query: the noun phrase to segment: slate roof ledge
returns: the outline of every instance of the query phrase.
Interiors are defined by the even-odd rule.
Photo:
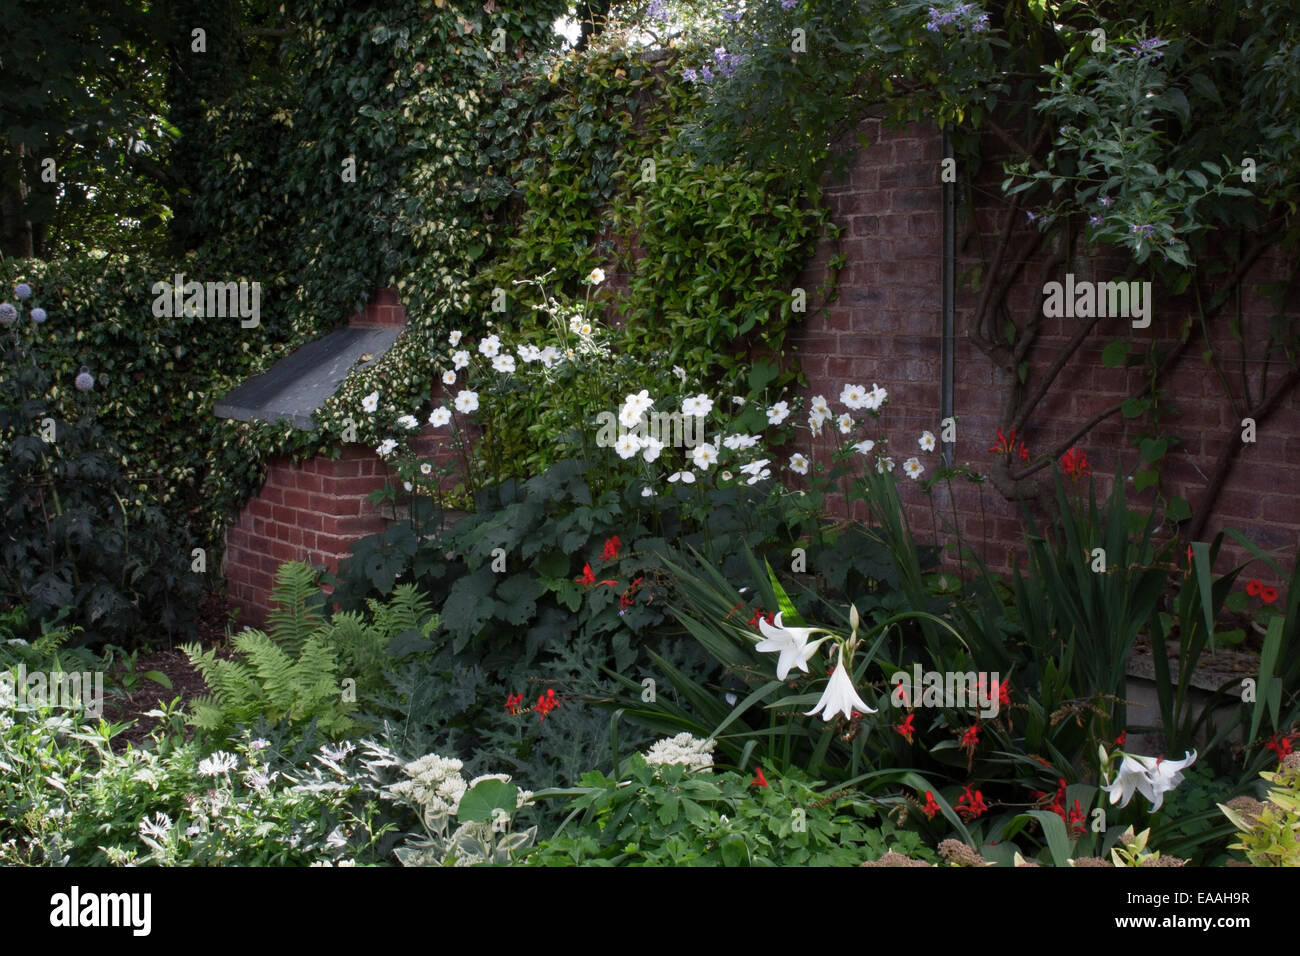
[[[392,347],[405,325],[405,310],[399,303],[394,289],[380,289],[364,309],[349,318],[348,325],[302,346],[278,362],[267,371],[246,381],[228,393],[214,405],[214,412],[218,418],[243,421],[290,422],[299,429],[311,430],[316,427],[313,415],[336,391],[353,369],[374,364]]]

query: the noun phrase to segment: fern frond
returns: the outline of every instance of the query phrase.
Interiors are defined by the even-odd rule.
[[[271,601],[281,606],[268,614],[268,632],[275,642],[285,648],[291,656],[295,656],[306,641],[320,630],[324,623],[321,611],[324,605],[324,597],[316,581],[315,571],[302,561],[292,561],[281,565],[277,572],[275,585],[271,593]]]

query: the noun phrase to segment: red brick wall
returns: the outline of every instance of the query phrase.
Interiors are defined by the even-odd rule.
[[[940,434],[941,256],[941,136],[936,128],[918,124],[893,132],[873,121],[865,125],[872,146],[860,152],[843,182],[828,182],[826,192],[835,221],[845,229],[837,249],[825,242],[798,284],[811,291],[822,283],[828,257],[838,251],[848,256],[839,278],[840,295],[824,315],[813,311],[791,338],[811,383],[807,395],[824,394],[838,415],[840,390],[846,382],[887,387],[890,399],[880,423],[897,464],[907,516],[918,538],[945,543],[952,543],[953,502],[943,484],[933,490],[934,512],[917,485],[901,476],[901,463],[917,454],[931,475],[940,462],[939,453],[921,454],[915,440],[924,429]],[[1224,525],[1236,526],[1262,547],[1300,548],[1300,391],[1294,391],[1260,428],[1257,444],[1245,446],[1202,538],[1208,540]],[[1171,345],[1180,320],[1194,314],[1194,299],[1162,299],[1156,287],[1152,326],[1137,331],[1127,319],[1102,319],[1031,416],[1024,437],[1031,454],[1049,450],[1095,413],[1125,398],[1142,383],[1139,371],[1102,368],[1101,350],[1111,339],[1124,338],[1141,350],[1159,333],[1162,346]],[[1204,341],[1193,342],[1166,383],[1170,413],[1161,432],[1180,435],[1185,443],[1168,453],[1164,470],[1167,493],[1184,496],[1195,508],[1219,452],[1231,431],[1240,428],[1213,370],[1201,362]],[[979,263],[974,251],[958,248],[957,275],[954,409],[958,422],[955,462],[988,474],[995,457],[988,451],[999,423],[1002,373],[966,334],[979,297],[962,285],[963,273]],[[958,526],[967,545],[981,551],[994,566],[1005,568],[1020,542],[1020,513],[989,484],[979,486],[953,484]],[[1032,312],[1041,314],[1043,281],[1064,281],[1065,273],[1101,281],[1122,275],[1126,262],[1084,246],[1069,263],[1042,275],[1040,252],[1011,290],[1008,306],[1021,323]],[[1078,441],[1087,453],[1103,497],[1120,463],[1131,473],[1139,458],[1133,440],[1143,434],[1145,419],[1127,420],[1116,414]],[[1030,355],[1030,382],[1058,356],[1079,319],[1047,319]],[[977,210],[987,255],[1000,227],[1000,166],[987,162],[976,187],[990,199]],[[1260,343],[1272,306],[1247,286],[1239,302],[1246,341]],[[1277,259],[1258,263],[1247,279],[1251,283],[1270,281],[1286,273]],[[1215,346],[1233,348],[1226,321],[1218,321]],[[1017,229],[1017,241],[1031,228],[1027,218]],[[1133,500],[1149,504],[1155,497],[1149,491]],[[1272,381],[1283,374],[1275,358]]]

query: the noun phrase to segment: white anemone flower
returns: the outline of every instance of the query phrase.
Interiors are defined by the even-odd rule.
[[[866,714],[876,713],[857,694],[843,661],[843,649],[841,646],[837,665],[828,682],[821,698],[813,709],[804,716],[813,716],[821,712],[824,722],[830,722],[836,714],[842,713],[846,719],[851,719],[854,709]]]
[[[815,410],[809,413],[809,426],[811,433],[814,437],[819,436],[822,428],[828,417]]]
[[[456,409],[462,413],[469,413],[478,409],[479,405],[479,398],[476,392],[469,390],[463,390],[456,395],[455,404]]]
[[[924,468],[915,456],[906,460],[903,465],[903,468],[908,477],[914,480],[919,479],[924,470]]]
[[[516,362],[513,356],[506,354],[499,354],[493,358],[492,364],[495,371],[506,373],[513,373],[516,369]]]
[[[656,438],[648,437],[643,443],[643,457],[646,462],[655,462],[665,447],[664,443]]]
[[[767,417],[770,424],[775,425],[780,425],[790,414],[788,403],[784,401],[779,401],[767,410]]]
[[[893,458],[889,456],[884,456],[877,459],[876,465],[876,469],[878,473],[882,474],[886,472],[893,472],[895,465]]]
[[[778,613],[771,624],[764,618],[759,618],[759,629],[765,638],[754,646],[758,652],[779,654],[776,670],[778,680],[784,681],[792,669],[797,668],[809,674],[807,664],[825,638],[809,643],[809,637],[814,633],[830,633],[820,628],[785,627],[782,622],[782,614]]]
[[[1180,761],[1170,761],[1159,758],[1124,753],[1121,765],[1114,781],[1100,788],[1110,794],[1111,804],[1119,803],[1121,808],[1126,807],[1135,791],[1142,793],[1152,804],[1151,813],[1161,809],[1165,792],[1175,789],[1183,779],[1181,771],[1195,762],[1197,755],[1193,750]]]
[[[810,411],[819,414],[823,419],[831,417],[832,411],[825,397],[821,395],[812,396],[810,403]]]
[[[452,370],[447,370],[442,377],[442,381],[444,385],[454,385],[457,379],[456,372]]]
[[[605,281],[606,276],[603,270],[599,268],[594,268],[589,274],[586,279],[587,284],[598,285]]]
[[[362,400],[362,408],[368,413],[374,413],[378,407],[379,392],[375,391],[366,396]]]
[[[674,365],[672,370],[673,374],[684,384],[687,378],[687,373],[683,367]]]
[[[685,484],[691,484],[695,482],[696,478],[695,474],[690,471],[679,471],[669,476],[667,480],[671,483],[680,481]]]
[[[871,411],[877,411],[884,404],[887,399],[887,391],[883,388],[873,383],[873,390],[866,396],[865,407]]]
[[[918,443],[921,449],[926,452],[933,452],[936,446],[935,435],[926,429],[918,440]]]
[[[839,416],[837,420],[837,425],[841,434],[849,434],[855,425],[854,419],[846,413]]]
[[[388,438],[383,441],[376,449],[377,453],[382,457],[388,457],[397,448],[398,444],[394,439]]]
[[[615,450],[621,459],[626,460],[631,458],[641,451],[641,447],[640,440],[632,432],[624,432],[617,440],[614,445]]]
[[[449,344],[453,347],[457,346],[460,342],[462,338],[462,332],[459,330],[455,330],[449,333]]]
[[[478,351],[487,358],[493,358],[500,352],[500,340],[498,336],[494,334],[479,342]]]
[[[864,440],[857,443],[853,446],[856,451],[864,456],[869,455],[875,446],[875,442],[870,440]]]
[[[452,357],[453,367],[457,370],[463,369],[469,365],[470,361],[470,353],[466,350],[457,350]]]
[[[713,401],[705,393],[685,399],[682,404],[682,414],[702,418],[708,415],[713,409]]]
[[[807,475],[809,468],[809,461],[801,453],[795,453],[790,457],[789,468],[793,471],[801,475]]]
[[[717,462],[717,452],[716,447],[709,443],[705,443],[696,447],[692,453],[692,461],[696,468],[702,470],[706,470]]]
[[[854,410],[859,410],[867,407],[867,391],[864,386],[852,384],[846,384],[843,388],[840,395],[840,402],[848,408]]]
[[[447,425],[451,419],[451,412],[445,407],[440,406],[432,411],[428,419],[428,423],[435,427],[441,427]]]
[[[402,416],[397,419],[397,423],[407,430],[411,430],[419,426],[418,420],[413,416],[408,414]]]

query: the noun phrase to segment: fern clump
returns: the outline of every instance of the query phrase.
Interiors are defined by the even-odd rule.
[[[268,616],[268,632],[248,629],[233,638],[239,658],[225,661],[193,644],[182,647],[193,665],[202,675],[213,693],[192,703],[189,723],[203,731],[224,736],[239,725],[251,726],[262,720],[271,723],[283,720],[296,725],[314,721],[322,734],[337,738],[357,729],[354,713],[358,696],[380,691],[391,659],[390,645],[399,637],[405,643],[425,641],[439,625],[427,600],[410,584],[399,585],[388,601],[368,600],[368,614],[341,613],[329,621],[325,615],[325,601],[311,568],[299,561],[281,565],[271,597],[279,607]]]

